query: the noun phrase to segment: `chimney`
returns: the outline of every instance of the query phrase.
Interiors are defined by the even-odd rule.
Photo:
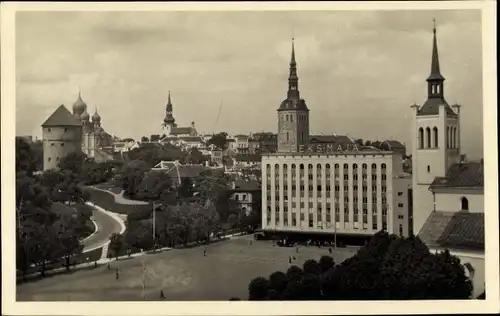
[[[195,123],[193,120],[191,123],[191,127],[194,128],[195,128]]]

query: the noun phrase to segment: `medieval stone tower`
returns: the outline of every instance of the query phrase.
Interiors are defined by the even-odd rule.
[[[57,169],[60,159],[73,152],[81,152],[82,148],[82,125],[80,121],[72,115],[64,105],[62,105],[42,124],[43,152],[43,170],[53,169]]]
[[[295,59],[294,42],[292,38],[292,48],[288,86],[287,98],[283,100],[278,110],[278,152],[298,152],[300,145],[307,145],[309,142],[309,110],[304,100],[300,98],[300,94],[298,84],[297,68]]]
[[[440,68],[436,35],[436,26],[433,30],[433,41],[431,67],[431,72],[427,80],[427,101],[422,105],[413,105],[414,117],[412,129],[413,175],[413,203],[414,207],[413,230],[416,235],[434,209],[434,198],[428,187],[436,177],[444,177],[448,169],[452,164],[456,163],[460,156],[460,145],[459,104],[450,106],[444,98],[444,83],[445,79],[440,72]]]

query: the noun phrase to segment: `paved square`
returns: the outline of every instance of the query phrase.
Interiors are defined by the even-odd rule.
[[[111,263],[112,269],[108,270],[106,266],[87,271],[81,271],[71,274],[47,278],[33,283],[20,284],[17,288],[17,301],[134,301],[142,300],[142,263],[146,268],[146,281],[145,300],[159,300],[161,288],[167,300],[227,300],[233,296],[246,300],[248,296],[247,286],[252,279],[259,276],[267,276],[278,270],[285,272],[289,268],[288,257],[295,256],[297,260],[291,264],[301,265],[308,259],[318,259],[323,255],[329,255],[327,248],[319,248],[312,246],[299,248],[299,253],[293,248],[273,246],[270,241],[251,241],[253,236],[244,236],[206,246],[187,249],[176,249],[157,254],[149,254],[136,258]],[[336,249],[332,255],[337,263],[353,255],[356,250],[350,248]],[[119,268],[119,279],[116,279],[115,268]],[[207,251],[207,257],[202,256],[204,247]]]

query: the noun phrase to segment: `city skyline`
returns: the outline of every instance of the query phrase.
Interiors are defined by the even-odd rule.
[[[310,108],[311,134],[347,134],[353,137],[374,140],[396,139],[410,145],[411,104],[423,104],[426,98],[426,78],[430,71],[433,18],[437,21],[438,42],[442,72],[445,77],[445,97],[450,104],[462,103],[462,149],[472,158],[482,158],[482,77],[481,16],[479,11],[449,11],[271,12],[182,12],[131,13],[118,12],[54,13],[18,12],[17,31],[17,111],[16,134],[37,134],[41,132],[40,125],[58,105],[65,104],[69,108],[76,99],[79,87],[91,113],[98,107],[104,129],[119,136],[136,138],[161,133],[161,120],[164,116],[168,92],[172,90],[172,100],[175,120],[184,126],[195,120],[197,129],[204,133],[226,131],[233,134],[263,131],[276,132],[276,110],[286,94],[292,35],[295,39],[297,65],[301,93]],[[243,25],[268,25],[266,34]],[[222,109],[218,123],[214,127],[221,101]]]

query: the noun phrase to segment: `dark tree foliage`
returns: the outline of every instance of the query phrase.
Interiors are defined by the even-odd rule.
[[[268,298],[269,286],[269,281],[266,279],[262,277],[257,277],[251,281],[248,287],[249,295],[249,300],[265,300]]]
[[[207,144],[210,145],[214,144],[217,148],[221,149],[225,149],[227,144],[227,133],[223,132],[222,132],[212,136],[212,138],[208,140]]]
[[[72,152],[60,159],[58,166],[61,170],[67,171],[71,171],[73,173],[78,175],[82,174],[82,172],[83,166],[86,160],[86,155],[80,152]]]
[[[332,257],[324,256],[317,262],[311,259],[304,263],[303,270],[296,266],[291,266],[285,274],[278,272],[271,274],[268,282],[263,278],[257,278],[249,289],[250,297],[257,297],[261,300],[397,300],[424,299],[468,299],[472,292],[472,284],[465,274],[464,268],[457,257],[450,254],[447,250],[437,254],[431,253],[425,244],[417,237],[403,238],[383,232],[379,232],[363,247],[352,257],[336,266]],[[263,292],[267,288],[267,295]]]

